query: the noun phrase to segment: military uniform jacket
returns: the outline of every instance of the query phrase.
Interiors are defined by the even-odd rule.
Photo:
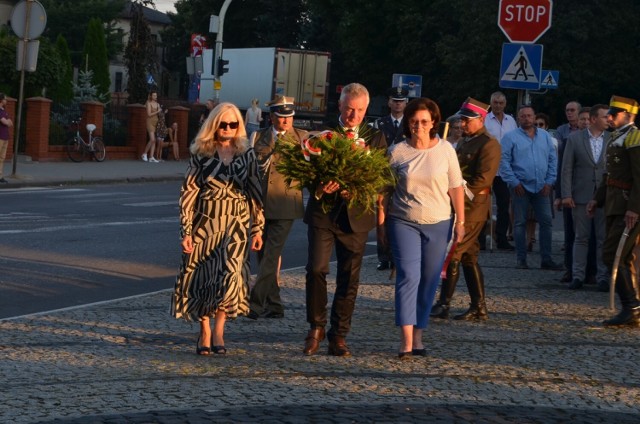
[[[376,217],[375,212],[371,212],[363,213],[364,209],[359,207],[347,208],[343,201],[338,201],[333,209],[327,213],[323,212],[321,202],[315,199],[313,187],[309,189],[311,193],[305,212],[304,221],[306,224],[321,228],[330,228],[343,219],[348,219],[349,224],[353,232],[368,232],[376,226]],[[384,134],[363,122],[358,129],[358,137],[364,139],[366,143],[370,148],[387,149],[387,145]],[[332,131],[342,132],[342,128],[333,127]],[[332,196],[339,197],[339,191]]]
[[[640,130],[631,124],[630,126],[613,132],[606,150],[606,167],[607,175],[603,179],[595,197],[599,207],[604,205],[605,216],[624,215],[627,210],[640,213]]]
[[[499,167],[501,156],[501,148],[499,142],[484,127],[472,136],[466,138],[458,144],[456,151],[463,177],[467,183],[467,187],[474,195],[473,201],[465,194],[465,220],[469,222],[483,222],[488,218],[491,205],[490,193],[489,191]]]
[[[254,147],[260,168],[262,192],[265,219],[282,219],[290,220],[302,218],[304,214],[304,209],[301,190],[287,187],[284,176],[276,170],[279,157],[274,151],[276,141],[272,126],[258,131],[254,140]],[[309,134],[303,130],[293,128],[286,132],[286,137],[291,137],[300,142]]]
[[[399,127],[396,131],[394,124],[394,120],[391,115],[387,115],[387,116],[380,118],[375,121],[375,127],[382,131],[385,136],[388,146],[404,141],[405,137],[403,133],[403,125],[401,121]]]

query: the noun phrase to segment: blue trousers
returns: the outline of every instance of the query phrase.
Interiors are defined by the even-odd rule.
[[[552,222],[551,203],[550,205],[549,196],[544,196],[539,193],[532,193],[525,190],[525,196],[517,196],[512,190],[511,195],[512,205],[514,213],[514,237],[517,259],[519,261],[526,261],[527,254],[526,229],[527,213],[530,204],[533,209],[535,217],[539,225],[540,252],[542,263],[551,262]]]
[[[388,226],[391,237],[391,247],[396,269],[395,298],[395,320],[397,326],[413,325],[421,329],[426,328],[429,319],[429,315],[440,280],[440,275],[446,254],[446,250],[450,234],[450,219],[434,224],[418,224],[391,217],[389,217]]]

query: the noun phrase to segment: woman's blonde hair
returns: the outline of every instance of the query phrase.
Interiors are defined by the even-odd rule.
[[[233,138],[232,142],[241,154],[248,149],[249,145],[246,135],[245,125],[241,113],[237,107],[231,103],[225,102],[216,106],[209,114],[195,138],[190,148],[190,152],[195,155],[199,155],[208,157],[212,157],[216,151],[216,147],[219,141],[215,137],[221,121],[221,117],[226,113],[231,111],[234,116],[234,120],[238,122],[238,126],[235,137]]]
[[[252,106],[256,106],[257,107],[259,103],[259,99],[255,98],[254,97],[251,101]]]

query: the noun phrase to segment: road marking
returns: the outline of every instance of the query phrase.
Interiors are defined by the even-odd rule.
[[[85,230],[87,229],[105,227],[127,226],[140,225],[155,225],[163,223],[178,223],[180,218],[176,217],[158,218],[132,221],[120,222],[84,223],[79,227],[78,222],[69,225],[53,226],[38,228],[4,230],[0,230],[0,235],[7,234],[46,233],[44,232],[67,231],[73,230],[73,231],[77,232],[81,229]]]
[[[174,200],[172,201],[168,201],[160,202],[162,201],[150,202],[130,203],[126,203],[122,204],[123,206],[140,207],[146,207],[167,206],[179,206],[179,204],[178,200]]]

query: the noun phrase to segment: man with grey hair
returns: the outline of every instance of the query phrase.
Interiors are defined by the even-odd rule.
[[[307,319],[310,326],[305,342],[303,353],[311,356],[318,351],[320,343],[325,337],[325,327],[327,323],[327,284],[326,277],[329,271],[329,264],[334,244],[336,248],[337,268],[335,293],[330,315],[330,328],[327,333],[329,344],[328,354],[343,357],[352,355],[344,340],[349,332],[359,284],[359,276],[369,231],[376,226],[376,214],[372,212],[364,212],[364,208],[348,207],[345,201],[350,194],[334,181],[319,181],[315,189],[311,191],[305,212],[304,221],[308,226],[308,260],[306,268],[306,297]],[[363,120],[369,103],[369,93],[362,84],[352,83],[344,87],[340,95],[338,125],[335,131],[349,135],[355,139],[363,138],[368,147],[386,150],[387,144],[383,133],[368,126]],[[321,200],[323,196],[331,196],[336,198],[336,205],[328,212],[323,211]]]
[[[510,217],[510,201],[511,201],[509,188],[498,172],[493,182],[492,190],[495,196],[496,206],[497,212],[495,234],[498,249],[507,250],[514,250],[513,246],[508,242],[507,235],[511,220]],[[501,144],[504,134],[517,128],[517,123],[513,117],[504,113],[507,104],[506,97],[503,92],[497,91],[491,94],[490,100],[491,112],[489,112],[485,120],[485,127]],[[480,236],[481,250],[485,244],[485,235],[483,231]]]

